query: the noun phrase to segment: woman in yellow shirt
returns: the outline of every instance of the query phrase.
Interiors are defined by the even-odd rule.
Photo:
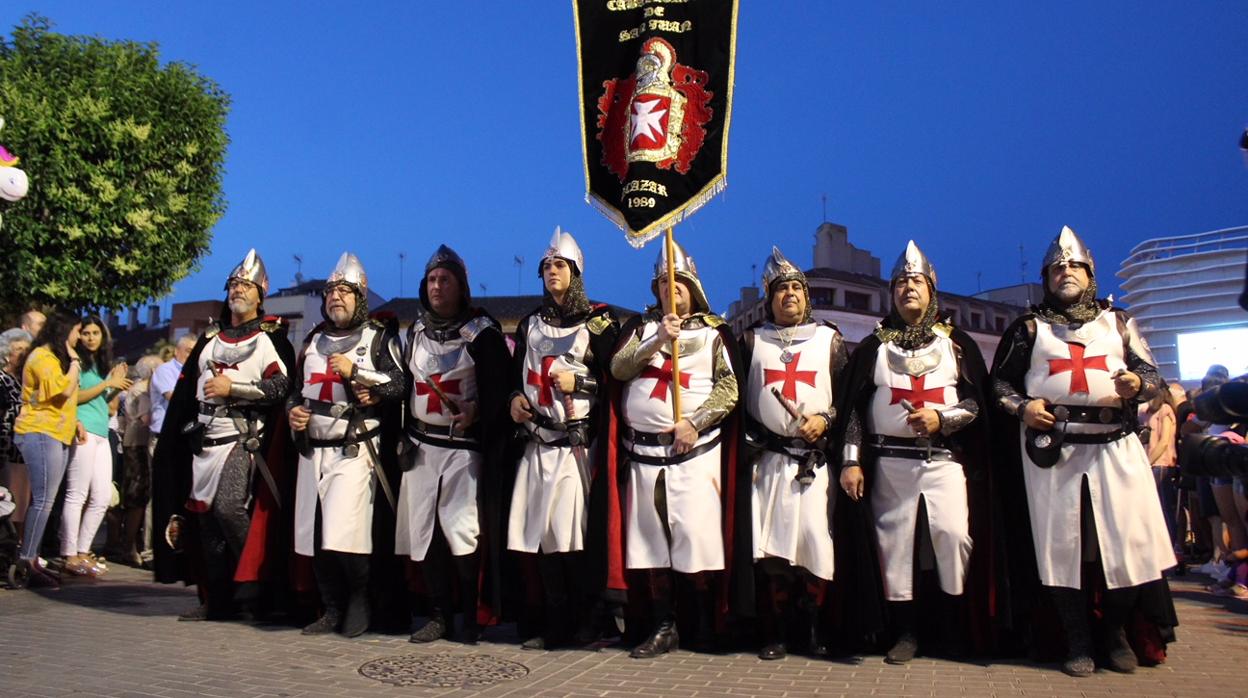
[[[28,572],[30,585],[55,585],[58,581],[39,563],[38,552],[52,507],[66,469],[69,445],[84,441],[85,433],[77,418],[77,395],[81,370],[81,361],[75,349],[79,336],[80,322],[76,315],[57,313],[49,317],[26,361],[23,371],[22,408],[14,424],[15,441],[27,465],[32,497],[27,515],[20,558]]]

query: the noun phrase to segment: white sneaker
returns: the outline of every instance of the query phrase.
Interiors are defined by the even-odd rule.
[[[1209,576],[1213,574],[1216,562],[1213,558],[1195,569],[1197,573]]]

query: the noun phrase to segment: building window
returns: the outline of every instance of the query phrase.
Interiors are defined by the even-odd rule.
[[[811,304],[814,306],[830,307],[834,305],[833,296],[833,289],[825,288],[810,288]]]
[[[970,327],[974,329],[981,329],[983,326],[983,314],[976,312],[971,312]]]
[[[845,304],[846,309],[866,312],[870,312],[870,296],[871,295],[847,290],[844,292]]]
[[[996,331],[1003,333],[1005,330],[1006,320],[1003,316],[998,316],[994,318],[995,322],[995,327]]]

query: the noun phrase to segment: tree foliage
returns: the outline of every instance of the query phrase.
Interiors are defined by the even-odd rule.
[[[5,253],[0,269],[0,312],[13,312],[30,303],[70,309],[127,307],[168,293],[174,283],[196,270],[211,241],[211,229],[223,212],[222,176],[228,137],[224,128],[230,98],[217,84],[183,63],[160,64],[157,44],[55,34],[48,19],[31,14],[16,27],[10,40],[0,37],[0,114],[6,121],[0,142],[18,157],[31,182],[27,198],[5,208],[0,237]]]

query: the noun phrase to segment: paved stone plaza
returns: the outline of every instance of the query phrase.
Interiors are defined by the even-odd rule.
[[[1248,660],[1248,602],[1216,599],[1203,591],[1204,577],[1192,575],[1173,584],[1182,625],[1167,664],[1126,676],[1103,672],[1083,681],[1064,676],[1055,665],[958,663],[920,658],[907,667],[888,666],[878,656],[838,661],[812,661],[797,657],[765,663],[748,654],[709,656],[682,651],[651,661],[630,660],[623,650],[523,652],[514,644],[488,642],[506,631],[493,628],[481,644],[472,648],[444,640],[422,647],[408,643],[406,636],[369,634],[352,641],[337,636],[303,637],[296,628],[246,623],[179,623],[174,616],[196,603],[192,590],[152,584],[146,572],[115,566],[106,578],[96,581],[72,580],[56,591],[0,591],[0,696],[95,696],[185,698],[204,695],[237,698],[316,696],[795,696],[818,695],[945,696],[1029,695],[1098,696],[1248,696],[1243,670]],[[396,686],[382,681],[414,676],[443,681],[443,687]]]

